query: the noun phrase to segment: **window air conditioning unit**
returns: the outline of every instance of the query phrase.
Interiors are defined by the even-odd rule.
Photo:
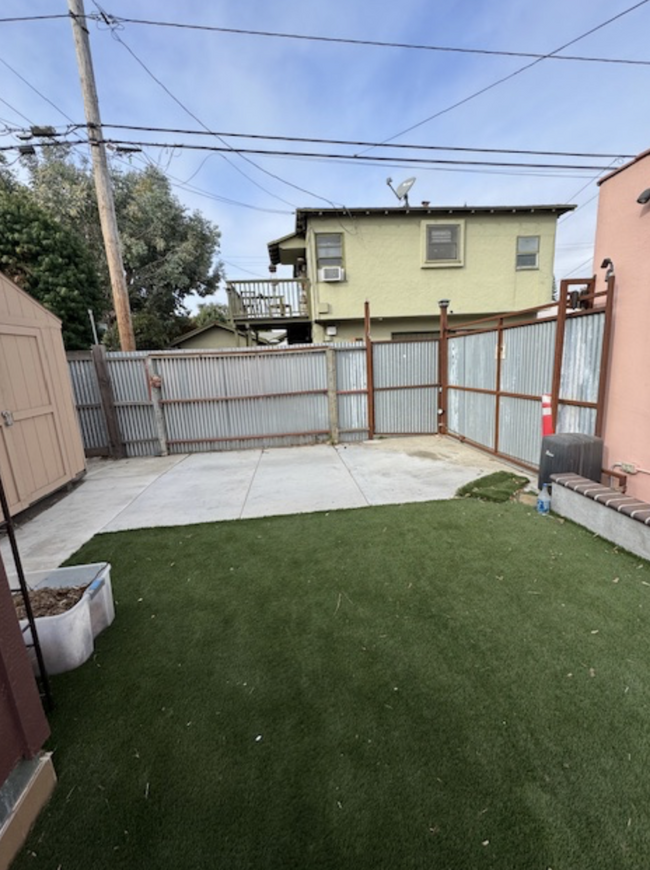
[[[327,266],[318,270],[318,278],[320,282],[342,282],[345,278],[345,271],[343,267],[339,266]]]

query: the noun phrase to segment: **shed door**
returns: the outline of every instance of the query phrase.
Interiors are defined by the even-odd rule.
[[[61,435],[51,393],[51,388],[38,329],[0,325],[0,468],[11,512],[16,513],[46,494],[65,484],[67,480]]]

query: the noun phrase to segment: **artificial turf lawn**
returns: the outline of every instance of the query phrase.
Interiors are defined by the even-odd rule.
[[[456,493],[456,497],[474,498],[499,503],[508,501],[519,491],[529,483],[528,478],[505,471],[498,471],[470,482],[459,488]]]
[[[75,555],[73,562],[111,561],[117,620],[97,641],[95,656],[80,669],[52,680],[56,701],[51,742],[60,783],[15,867],[72,870],[112,868],[255,868],[333,868],[337,870],[523,868],[586,870],[650,867],[650,566],[579,528],[513,503],[501,505],[463,500],[99,535]]]

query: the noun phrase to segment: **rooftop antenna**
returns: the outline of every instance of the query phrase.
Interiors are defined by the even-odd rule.
[[[400,183],[396,189],[392,185],[392,178],[387,178],[387,183],[390,188],[398,199],[398,200],[403,201],[406,207],[409,207],[408,194],[416,179],[415,177],[411,177]]]

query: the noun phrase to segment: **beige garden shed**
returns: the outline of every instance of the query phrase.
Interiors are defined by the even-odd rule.
[[[61,332],[61,321],[0,272],[0,470],[12,516],[50,493],[78,478],[85,472],[85,458]]]

